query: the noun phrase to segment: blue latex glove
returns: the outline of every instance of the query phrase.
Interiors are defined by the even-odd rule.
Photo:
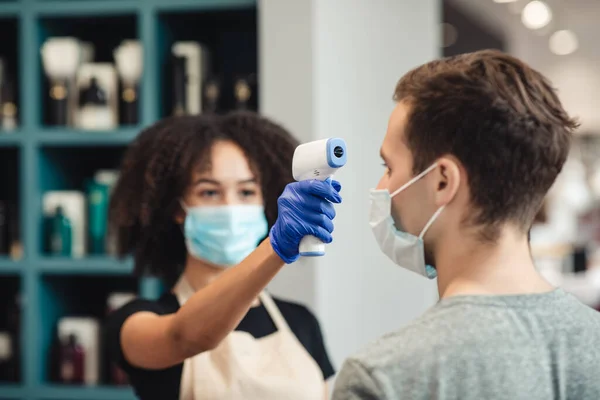
[[[339,193],[341,186],[338,181],[328,179],[327,181],[307,180],[288,184],[278,200],[278,217],[269,234],[270,241],[274,250],[285,263],[291,263],[299,259],[299,246],[301,239],[308,235],[315,236],[325,243],[331,243],[334,226],[332,221],[335,216],[335,211],[332,203],[340,203],[342,199]]]

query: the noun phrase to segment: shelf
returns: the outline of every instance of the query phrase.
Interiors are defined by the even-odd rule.
[[[179,10],[186,11],[194,10],[198,11],[207,10],[237,9],[256,6],[258,0],[173,0],[165,2],[158,2],[156,5],[156,9],[160,11],[175,11]]]
[[[93,1],[76,3],[68,1],[59,3],[47,2],[42,5],[50,8],[53,12],[45,13],[36,19],[39,25],[38,46],[42,46],[49,38],[62,37],[73,37],[80,43],[86,43],[90,45],[80,58],[83,63],[105,64],[103,68],[112,76],[118,74],[114,70],[114,50],[121,45],[123,40],[138,40],[138,12],[134,9],[128,11],[122,8],[111,8],[105,1],[99,2]],[[39,121],[43,127],[58,127],[64,129],[63,123],[57,124],[53,103],[50,98],[50,83],[44,67],[39,69],[40,79],[39,91],[42,107]],[[72,90],[67,100],[70,109],[68,117],[69,127],[77,124],[80,87]],[[118,87],[111,84],[112,88],[106,92],[107,100],[111,105],[118,95]],[[77,10],[77,15],[72,15],[68,12],[64,13],[57,13],[63,6],[68,10]],[[85,74],[80,77],[77,71],[75,78],[80,84],[86,79]],[[96,4],[101,5],[104,12],[88,8]],[[117,5],[130,4],[126,1],[110,2]]]
[[[39,145],[46,146],[109,146],[113,145],[118,146],[125,145],[131,142],[137,135],[142,128],[134,127],[136,128],[122,128],[112,131],[88,131],[64,128],[46,128],[33,134],[34,139]]]
[[[158,99],[160,116],[165,117],[174,114],[174,87],[178,86],[174,81],[174,73],[173,44],[180,42],[194,42],[202,46],[202,53],[206,52],[208,62],[202,67],[207,79],[217,82],[219,95],[215,101],[217,113],[235,109],[237,105],[235,83],[239,79],[246,79],[252,88],[258,69],[258,59],[257,12],[256,8],[229,8],[210,10],[190,9],[183,13],[174,8],[161,6],[157,15],[155,63],[158,67]],[[247,109],[254,110],[258,107],[257,91],[251,90],[252,94],[247,103]],[[202,93],[201,87],[196,91]]]
[[[19,274],[24,268],[24,264],[22,260],[13,260],[7,257],[0,257],[0,275],[15,274]]]
[[[53,356],[52,348],[56,345],[58,324],[64,317],[82,317],[95,319],[101,327],[109,309],[108,299],[112,293],[127,293],[137,297],[139,293],[140,282],[137,278],[102,274],[81,274],[77,271],[71,274],[54,275],[46,274],[40,276],[37,302],[38,312],[36,316],[38,328],[34,334],[36,340],[34,346],[35,361],[39,367],[42,384],[61,389],[61,385],[57,384],[56,368],[51,366],[57,361]],[[107,366],[106,352],[104,346],[100,351],[100,371],[104,371]],[[83,387],[78,388],[90,391],[96,391],[94,387]],[[77,397],[77,393],[74,393],[72,398],[82,399],[88,397]],[[62,388],[77,389],[71,385]],[[99,393],[100,399],[105,398]]]
[[[5,60],[5,72],[12,85],[17,121],[16,130],[0,130],[0,167],[4,172],[0,179],[0,201],[7,205],[8,215],[18,217],[11,222],[8,237],[18,239],[20,246],[12,240],[8,247],[0,236],[0,307],[16,300],[20,311],[18,354],[20,375],[11,382],[0,382],[0,400],[135,400],[132,388],[106,385],[104,380],[97,386],[73,386],[56,383],[55,369],[49,364],[52,345],[56,339],[57,323],[64,317],[91,317],[103,321],[108,311],[107,299],[114,293],[128,293],[145,299],[156,299],[169,288],[158,278],[132,276],[134,264],[132,257],[122,260],[103,254],[100,221],[106,221],[107,201],[97,201],[100,191],[95,183],[113,182],[129,145],[146,126],[172,113],[172,47],[175,42],[196,41],[208,49],[211,59],[210,77],[220,85],[219,112],[225,112],[236,107],[235,84],[238,79],[258,77],[258,0],[0,0],[0,34],[5,40],[0,43],[0,54]],[[125,40],[139,40],[143,47],[143,75],[139,84],[138,123],[134,125],[117,125],[110,131],[94,131],[75,128],[71,117],[69,126],[55,126],[48,79],[41,61],[40,47],[48,38],[70,36],[94,46],[93,62],[114,63],[114,49]],[[70,217],[70,221],[85,221],[85,228],[76,222],[78,243],[83,243],[81,232],[98,235],[80,252],[86,256],[75,258],[51,254],[48,244],[48,209],[56,209],[57,196],[65,196],[84,209],[84,218]],[[0,330],[9,325],[2,320],[8,314],[0,308]],[[109,360],[103,359],[100,367],[105,378]],[[121,93],[124,84],[119,81],[117,93]],[[80,193],[48,193],[57,191],[75,191]],[[255,97],[247,108],[255,109]],[[114,243],[107,241],[106,248],[112,249]]]
[[[37,264],[38,270],[45,274],[62,275],[130,275],[133,269],[133,263],[131,259],[127,259],[122,261],[108,257],[89,257],[78,259],[59,257],[47,257],[40,260]]]
[[[142,1],[126,0],[111,1],[109,6],[106,0],[87,0],[85,1],[39,1],[34,3],[34,12],[44,16],[51,16],[66,17],[91,15],[95,16],[105,16],[118,15],[126,13],[134,13],[138,11],[141,5]]]
[[[13,131],[9,133],[0,131],[0,147],[13,147],[21,145],[23,141],[23,135],[21,131]]]
[[[20,258],[21,255],[16,252],[19,247],[22,247],[23,232],[21,219],[22,197],[20,191],[22,171],[20,167],[23,155],[20,147],[0,147],[0,177],[0,216],[3,220],[0,230],[0,260],[6,260],[8,263],[1,263],[9,269],[13,268],[11,262],[9,262],[10,258]]]
[[[2,89],[0,94],[2,101],[0,108],[2,119],[0,122],[0,135],[6,133],[11,132],[20,125],[22,125],[21,94],[22,73],[23,65],[21,65],[20,53],[21,39],[19,34],[21,27],[21,22],[17,15],[13,16],[6,14],[2,14],[5,10],[9,10],[15,5],[11,3],[0,3],[0,39],[0,56],[2,63]],[[3,114],[8,110],[12,110],[5,120]]]
[[[128,388],[108,387],[104,386],[92,387],[70,387],[55,385],[49,385],[38,388],[36,397],[40,399],[73,400],[135,400],[135,396],[132,390]]]
[[[0,399],[10,399],[8,400],[16,399],[14,400],[20,399],[24,397],[24,391],[22,385],[12,384],[0,384]]]
[[[5,17],[17,17],[21,8],[19,3],[13,2],[0,2],[0,18]]]

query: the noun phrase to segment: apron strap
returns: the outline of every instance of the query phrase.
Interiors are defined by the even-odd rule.
[[[189,298],[193,296],[195,292],[189,283],[184,274],[183,273],[175,285],[173,289],[173,293],[174,293],[181,307],[186,303]]]
[[[281,313],[279,309],[272,298],[264,289],[259,295],[260,300],[267,311],[267,312],[273,321],[278,331],[291,331],[285,319]]]

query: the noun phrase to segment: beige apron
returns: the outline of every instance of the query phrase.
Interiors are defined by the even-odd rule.
[[[212,351],[205,352],[185,360],[181,379],[180,400],[322,400],[325,396],[324,380],[320,368],[296,337],[289,327],[273,300],[267,293],[263,292],[258,296],[278,330],[273,334],[257,339],[247,332],[233,331]],[[173,289],[181,306],[195,293],[183,275]]]

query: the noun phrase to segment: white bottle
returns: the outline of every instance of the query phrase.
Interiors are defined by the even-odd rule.
[[[81,107],[79,114],[81,128],[89,130],[108,130],[113,129],[113,115],[108,103],[105,91],[100,87],[96,78],[92,76],[89,86],[82,92]]]

